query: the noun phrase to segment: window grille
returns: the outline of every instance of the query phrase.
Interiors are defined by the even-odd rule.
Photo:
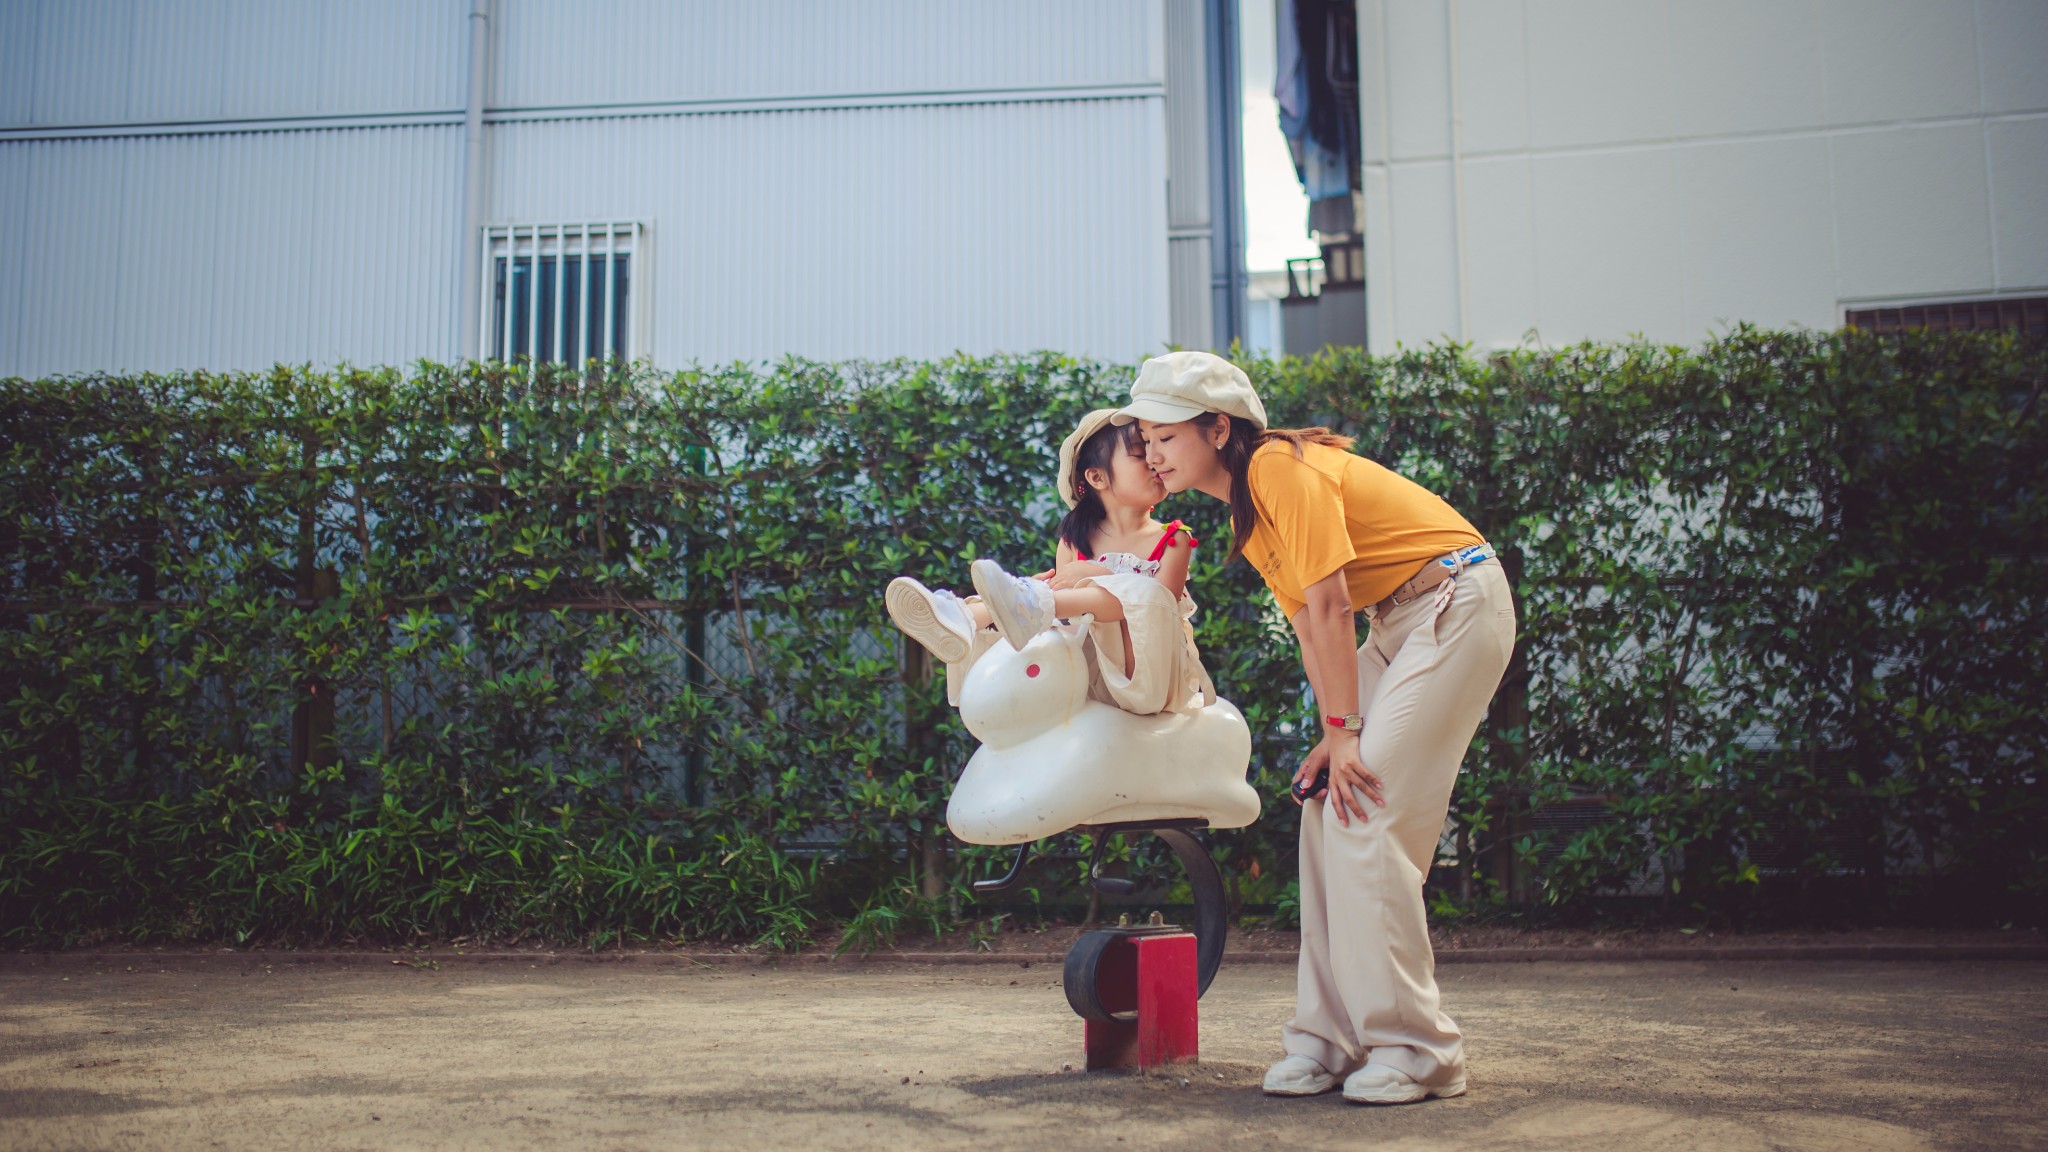
[[[480,359],[581,363],[594,359],[635,359],[641,352],[644,326],[637,314],[638,302],[646,293],[634,290],[634,273],[645,274],[644,226],[634,221],[574,224],[491,224],[485,231]]]
[[[2034,337],[2048,338],[2048,296],[1962,302],[1934,303],[1852,310],[1845,314],[1845,325],[1880,332],[1895,332],[1910,328],[1923,328],[1934,331],[1987,330],[2009,329]]]

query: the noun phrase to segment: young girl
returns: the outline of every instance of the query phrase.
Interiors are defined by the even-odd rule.
[[[1111,426],[1112,408],[1089,413],[1060,446],[1059,494],[1069,511],[1060,523],[1055,568],[1030,578],[1007,573],[992,559],[977,560],[970,569],[978,597],[964,598],[902,576],[890,582],[884,600],[895,624],[947,665],[948,698],[955,704],[967,669],[1000,636],[1018,650],[1061,618],[1090,617],[1090,697],[1138,714],[1187,710],[1214,696],[1187,623],[1195,607],[1184,589],[1195,540],[1178,521],[1162,526],[1149,513],[1165,491],[1142,459],[1143,443],[1130,427]]]

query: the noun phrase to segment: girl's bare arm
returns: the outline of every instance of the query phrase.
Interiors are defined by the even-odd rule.
[[[1162,556],[1158,580],[1176,598],[1181,596],[1185,588],[1194,548],[1185,531],[1176,533],[1173,539],[1169,541]]]

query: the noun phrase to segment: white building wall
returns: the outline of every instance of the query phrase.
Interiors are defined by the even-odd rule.
[[[493,107],[571,107],[579,105],[754,100],[856,95],[985,92],[1160,83],[1161,0],[1022,0],[1006,3],[951,0],[748,0],[744,3],[664,0],[493,0],[494,58]]]
[[[486,224],[637,220],[649,228],[633,274],[646,322],[640,346],[662,366],[741,359],[925,356],[1046,349],[1123,359],[1157,351],[1169,341],[1166,99],[1162,0],[1058,0],[963,5],[940,0],[683,4],[647,0],[493,0]],[[183,369],[248,370],[283,362],[382,364],[458,357],[459,301],[468,0],[0,0],[0,375]]]
[[[327,4],[299,0],[0,0],[0,124],[10,128],[212,121],[462,110],[466,88],[466,6],[440,0],[352,0]]]
[[[404,364],[422,356],[445,357],[456,341],[454,276],[460,259],[460,127],[391,128],[0,142],[0,374],[28,376],[76,372],[198,369],[251,371],[282,363]]]
[[[649,256],[635,277],[650,319],[648,354],[662,366],[778,357],[936,357],[959,351],[1058,351],[1128,357],[1157,346],[1167,329],[1164,196],[1105,196],[1104,186],[1164,188],[1157,152],[1159,101],[1117,100],[645,117],[501,124],[492,131],[492,219],[523,224],[618,218],[650,223]]]
[[[2048,0],[1360,0],[1369,338],[1377,352],[1448,336],[1485,346],[1631,336],[1689,344],[1738,321],[1833,328],[1846,308],[1898,300],[2040,293],[2048,282]]]

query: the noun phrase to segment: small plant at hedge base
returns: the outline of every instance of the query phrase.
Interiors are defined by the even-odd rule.
[[[1300,887],[1298,879],[1291,879],[1280,890],[1274,902],[1272,922],[1275,927],[1286,929],[1300,929]]]
[[[1009,917],[1009,913],[998,913],[984,920],[978,921],[971,926],[968,932],[968,943],[971,949],[976,952],[986,953],[994,950],[994,944],[1000,939],[1004,924]]]
[[[835,956],[855,951],[864,956],[873,951],[894,948],[898,934],[907,918],[905,911],[890,901],[891,894],[884,894],[869,901],[847,921],[841,938],[835,949]]]

